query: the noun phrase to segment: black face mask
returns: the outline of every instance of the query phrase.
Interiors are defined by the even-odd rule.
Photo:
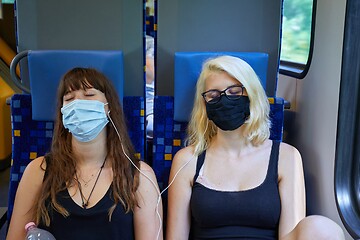
[[[217,103],[206,103],[206,109],[208,118],[213,121],[216,126],[225,131],[229,131],[234,130],[240,127],[246,120],[250,114],[250,99],[246,96],[241,96],[237,99],[230,99],[226,96],[222,95]]]

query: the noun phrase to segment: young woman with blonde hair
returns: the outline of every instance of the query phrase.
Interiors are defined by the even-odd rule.
[[[305,217],[305,189],[301,155],[295,148],[285,143],[270,140],[269,102],[255,71],[244,60],[230,56],[221,56],[205,62],[197,83],[195,101],[191,119],[188,128],[188,146],[178,152],[175,156],[171,167],[170,180],[177,176],[169,189],[168,204],[167,239],[279,239],[283,240],[304,239],[343,239],[344,235],[340,227],[330,219],[319,216]]]

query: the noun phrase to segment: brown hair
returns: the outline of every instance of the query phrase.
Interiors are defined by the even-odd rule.
[[[134,163],[139,167],[139,159],[135,159],[135,152],[128,134],[123,112],[118,96],[111,82],[101,73],[94,69],[88,68],[74,68],[65,74],[61,80],[58,88],[57,97],[57,116],[55,122],[51,151],[45,155],[47,166],[42,188],[34,205],[34,216],[37,223],[42,222],[49,227],[50,221],[49,210],[54,209],[65,217],[69,215],[68,211],[56,201],[56,194],[70,187],[73,182],[76,169],[76,160],[72,150],[71,139],[71,133],[63,127],[61,110],[63,98],[67,91],[72,90],[86,89],[92,87],[104,93],[111,111],[111,117],[120,135],[120,140],[113,126],[110,122],[106,125],[107,131],[107,159],[111,161],[113,173],[112,192],[114,201],[114,205],[109,209],[109,220],[111,219],[111,215],[118,203],[122,204],[127,212],[132,211],[137,206],[136,193],[139,183],[139,174],[126,157],[122,150],[121,143],[127,155],[131,157]]]

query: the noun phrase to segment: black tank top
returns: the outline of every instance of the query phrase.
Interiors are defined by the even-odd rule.
[[[210,189],[195,181],[204,162],[206,152],[204,152],[198,157],[191,198],[190,202],[191,216],[191,226],[189,239],[248,239],[275,240],[278,236],[278,228],[281,209],[281,205],[278,184],[278,164],[279,142],[273,141],[269,163],[266,176],[264,182],[255,188],[243,191],[221,191]]]
[[[76,204],[70,196],[67,189],[58,193],[57,198],[58,203],[62,206],[69,212],[69,216],[66,218],[49,206],[49,212],[51,220],[49,228],[42,223],[39,224],[39,228],[44,229],[52,233],[57,240],[78,240],[82,239],[91,240],[102,240],[106,239],[117,240],[134,240],[133,212],[126,213],[124,208],[121,203],[117,205],[112,215],[111,221],[109,221],[109,209],[114,205],[112,190],[112,186],[110,185],[109,189],[102,199],[93,207],[85,209]],[[49,173],[45,172],[45,177]]]

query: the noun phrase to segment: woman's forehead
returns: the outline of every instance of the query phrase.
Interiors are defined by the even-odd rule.
[[[94,87],[93,86],[93,85],[89,83],[90,82],[85,79],[80,79],[76,81],[66,81],[65,84],[65,92],[73,91],[78,90],[86,90]]]
[[[242,84],[241,82],[236,79],[225,72],[213,72],[209,74],[205,81],[205,88],[225,88],[232,85]]]
[[[89,87],[83,88],[82,87],[78,89],[67,88],[69,89],[65,92],[66,93],[64,94],[78,91],[87,92],[89,90],[101,92],[101,91],[97,89],[92,87]]]

